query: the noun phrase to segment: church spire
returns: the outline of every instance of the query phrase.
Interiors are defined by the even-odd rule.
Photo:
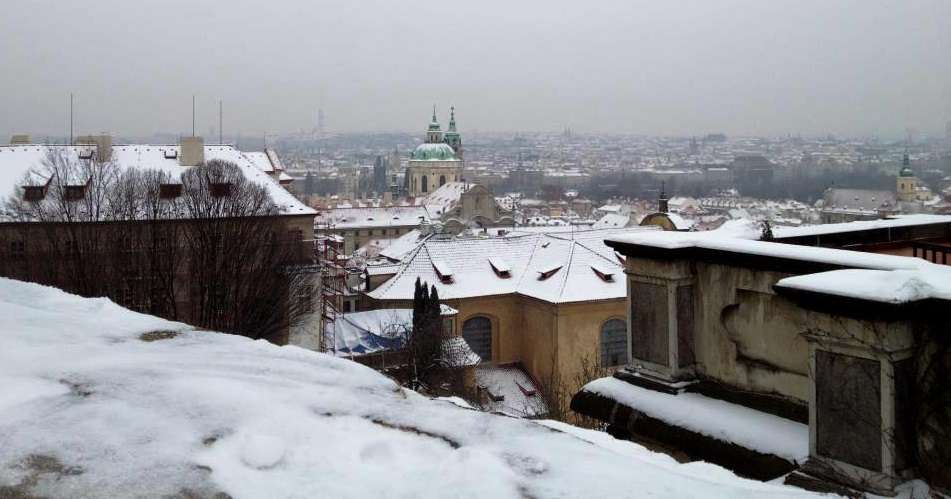
[[[449,131],[451,132],[455,132],[456,130],[456,125],[454,111],[454,106],[450,106],[450,114]]]
[[[658,211],[662,213],[668,213],[669,207],[668,199],[665,192],[665,183],[662,181],[659,199],[658,200]]]
[[[431,121],[433,123],[437,123],[436,105],[434,103],[433,106],[433,113]]]

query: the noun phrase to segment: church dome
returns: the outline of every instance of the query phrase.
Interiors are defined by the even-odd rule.
[[[899,175],[901,177],[914,177],[914,173],[912,170],[909,166],[905,166],[900,170]]]
[[[456,159],[454,151],[450,146],[444,143],[423,143],[416,147],[412,154],[411,159],[414,160],[454,160]]]

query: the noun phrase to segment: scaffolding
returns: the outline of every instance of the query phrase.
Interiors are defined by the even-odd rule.
[[[320,286],[320,314],[319,347],[320,351],[336,354],[336,321],[341,312],[343,305],[343,298],[346,292],[346,279],[347,271],[341,261],[344,245],[343,238],[336,234],[332,222],[324,223],[318,222],[315,227],[316,252],[321,281]]]

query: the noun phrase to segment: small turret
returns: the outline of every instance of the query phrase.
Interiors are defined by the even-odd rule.
[[[463,153],[461,137],[457,131],[454,110],[454,105],[450,109],[450,119],[448,131],[445,134],[445,143],[454,149],[455,156],[459,159],[463,159]]]
[[[431,121],[428,127],[427,140],[428,143],[438,143],[443,142],[443,135],[440,124],[438,122],[436,114],[436,107],[434,103],[433,109],[433,113]]]

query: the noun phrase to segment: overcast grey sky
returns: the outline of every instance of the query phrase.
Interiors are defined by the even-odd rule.
[[[324,107],[331,130],[423,130],[434,102],[443,114],[455,103],[461,130],[559,130],[568,125],[577,131],[688,135],[714,131],[755,135],[836,133],[902,136],[907,126],[936,136],[951,117],[951,0],[878,1],[672,0],[539,0],[368,1],[240,0],[3,0],[0,22],[0,132],[54,133],[64,131],[66,95],[76,92],[76,131],[130,134],[190,131],[191,94],[198,94],[200,134],[216,124],[217,99],[225,100],[225,133],[284,132],[313,127],[317,107]]]

